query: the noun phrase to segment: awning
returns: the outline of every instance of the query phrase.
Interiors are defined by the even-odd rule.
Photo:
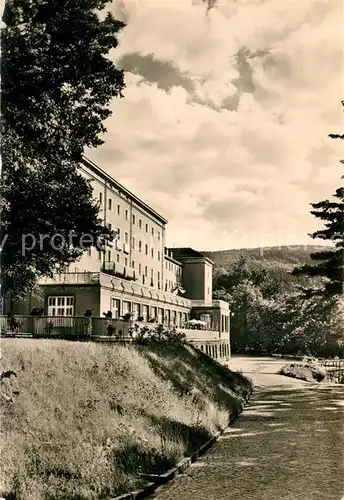
[[[188,324],[195,325],[200,325],[205,326],[208,324],[204,321],[193,319],[188,321]]]

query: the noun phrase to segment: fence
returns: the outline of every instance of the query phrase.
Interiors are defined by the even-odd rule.
[[[212,358],[220,361],[224,361],[229,360],[230,356],[230,346],[228,341],[224,340],[216,339],[218,340],[191,340],[191,343],[197,348]]]
[[[323,360],[318,360],[321,365],[326,371],[326,375],[328,380],[332,382],[339,383],[344,383],[344,359],[327,359]]]
[[[131,322],[118,319],[111,319],[99,317],[70,316],[22,316],[8,317],[0,316],[0,328],[1,336],[6,337],[11,337],[57,338],[74,340],[83,339],[101,339],[105,337],[110,339],[127,341],[131,339],[130,332]]]
[[[134,322],[129,320],[124,320],[100,317],[68,316],[18,316],[7,317],[9,316],[0,316],[0,333],[2,337],[58,339],[73,340],[87,340],[107,342],[118,341],[129,342],[133,340],[130,330]],[[229,341],[224,339],[195,339],[188,337],[188,341],[203,352],[214,359],[221,361],[229,360],[230,355],[230,350]],[[182,329],[183,334],[188,330]]]

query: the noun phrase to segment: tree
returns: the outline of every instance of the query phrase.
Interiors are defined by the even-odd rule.
[[[110,238],[108,231],[104,229],[98,216],[99,208],[92,198],[92,186],[78,172],[77,168],[82,158],[85,147],[97,147],[103,142],[100,136],[106,131],[103,122],[111,113],[108,106],[112,98],[121,97],[124,86],[123,71],[118,70],[108,56],[109,51],[117,46],[117,37],[124,24],[108,13],[101,21],[99,14],[106,6],[108,0],[7,0],[3,20],[6,25],[1,29],[2,47],[2,122],[1,127],[2,139],[1,218],[1,271],[2,293],[11,292],[12,296],[20,296],[30,290],[39,276],[52,274],[58,265],[67,265],[80,257],[85,249],[99,240],[100,236]],[[29,235],[36,243],[31,249],[23,249],[23,240]],[[66,244],[52,245],[51,241],[57,234]],[[86,234],[90,237],[86,240],[81,237]],[[43,235],[47,236],[41,244]]]
[[[334,195],[335,201],[326,200],[316,203],[312,203],[313,210],[311,212],[315,217],[319,218],[325,222],[325,229],[317,231],[310,235],[313,238],[320,238],[324,240],[330,241],[334,244],[334,248],[327,250],[316,252],[311,254],[311,259],[318,264],[309,264],[293,270],[292,274],[297,275],[304,274],[314,277],[324,277],[324,286],[314,293],[320,293],[328,297],[338,297],[344,293],[344,186],[337,189]],[[344,135],[330,134],[330,137],[343,139]]]
[[[339,187],[333,196],[339,201],[331,201],[327,200],[317,203],[312,204],[314,210],[310,212],[317,217],[325,221],[325,230],[317,231],[310,236],[313,238],[319,238],[334,242],[334,249],[326,250],[313,253],[309,256],[319,264],[306,265],[296,269],[291,273],[295,275],[306,274],[313,277],[321,277],[325,278],[325,283],[320,292],[327,296],[334,296],[344,294],[344,187]]]

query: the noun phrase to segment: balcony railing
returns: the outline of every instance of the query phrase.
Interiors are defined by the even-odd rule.
[[[43,285],[66,284],[90,284],[99,283],[100,279],[100,273],[96,272],[76,272],[72,273],[56,273],[53,278],[49,277],[44,277],[39,280],[39,284]]]

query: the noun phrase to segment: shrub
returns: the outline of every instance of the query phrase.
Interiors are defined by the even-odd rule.
[[[315,381],[320,382],[325,380],[326,376],[326,371],[319,365],[315,359],[305,358],[305,360],[299,363],[294,363],[288,364],[283,366],[279,372],[279,374],[302,380],[309,381]]]
[[[147,345],[152,342],[161,342],[170,343],[177,344],[175,343],[184,344],[186,341],[186,337],[184,333],[178,331],[176,327],[166,327],[161,324],[153,327],[145,326],[142,327],[136,324],[129,330],[130,334],[136,343],[141,344]]]

